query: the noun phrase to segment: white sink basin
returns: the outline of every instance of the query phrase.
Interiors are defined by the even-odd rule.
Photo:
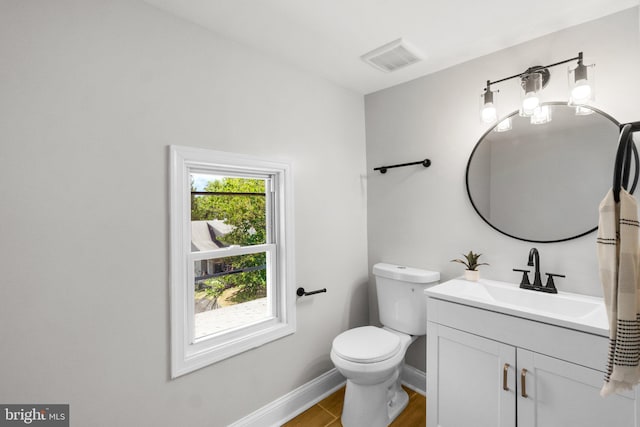
[[[509,283],[482,279],[477,282],[473,282],[460,279],[455,279],[425,290],[426,296],[465,304],[513,315],[580,330],[608,337],[608,323],[603,298],[568,293],[560,291],[556,294],[549,294],[532,290],[520,289],[518,285]]]

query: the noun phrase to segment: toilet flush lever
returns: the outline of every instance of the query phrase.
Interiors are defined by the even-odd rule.
[[[297,295],[301,297],[302,296],[307,296],[316,294],[320,293],[324,293],[328,291],[326,290],[328,289],[324,288],[317,290],[308,292],[307,293],[303,287],[299,287],[296,292]]]

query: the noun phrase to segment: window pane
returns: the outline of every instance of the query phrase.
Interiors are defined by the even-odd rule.
[[[254,323],[268,318],[272,316],[267,297],[268,288],[267,284],[266,253],[265,252],[221,258],[194,261],[194,272],[195,284],[194,288],[195,320],[195,339],[208,335]]]
[[[191,173],[191,199],[192,251],[213,250],[234,245],[247,246],[267,243],[267,225],[265,186],[266,179],[244,178],[209,174]]]

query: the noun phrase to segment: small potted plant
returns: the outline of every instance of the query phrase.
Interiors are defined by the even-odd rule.
[[[467,268],[464,273],[464,279],[471,281],[477,281],[479,278],[479,272],[476,268],[482,265],[490,265],[486,263],[478,263],[478,259],[483,254],[476,254],[471,251],[467,254],[462,256],[467,260],[458,259],[454,259],[450,262],[457,262],[465,265]]]

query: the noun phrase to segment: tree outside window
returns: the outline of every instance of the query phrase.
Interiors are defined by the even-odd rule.
[[[234,245],[241,246],[261,245],[267,242],[265,179],[256,179],[214,176],[204,176],[206,183],[202,189],[203,175],[198,179],[202,190],[198,192],[192,176],[192,192],[191,215],[192,221],[206,221],[211,238],[218,244],[227,247]],[[205,309],[219,308],[220,304],[219,299],[226,295],[222,304],[228,305],[242,303],[266,296],[266,252],[217,259],[214,266],[196,278],[197,299]],[[203,299],[212,303],[202,305]]]

